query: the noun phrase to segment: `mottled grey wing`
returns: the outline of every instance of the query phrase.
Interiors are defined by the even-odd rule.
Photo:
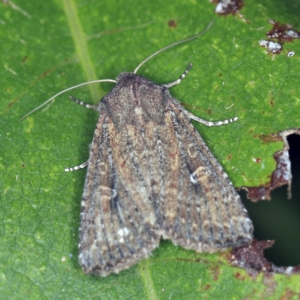
[[[159,243],[160,237],[154,229],[156,222],[155,214],[151,205],[144,199],[148,199],[146,187],[140,177],[140,173],[136,171],[137,165],[135,148],[139,147],[137,142],[134,138],[136,128],[129,127],[117,132],[111,119],[106,113],[102,112],[98,121],[91,148],[81,207],[81,218],[79,252],[79,263],[86,273],[90,273],[105,276],[111,273],[117,273],[121,270],[129,267],[141,259],[147,257]]]
[[[236,247],[250,242],[252,238],[253,226],[239,196],[224,170],[212,154],[197,131],[190,122],[189,115],[176,99],[169,98],[166,116],[167,128],[169,128],[169,136],[174,138],[172,149],[174,158],[173,163],[177,178],[172,181],[173,189],[179,192],[164,199],[163,212],[165,218],[162,227],[162,235],[177,244],[189,249],[193,249],[200,252],[205,251],[213,252],[228,247]],[[164,182],[170,182],[170,175],[174,178],[174,174],[165,174]],[[179,153],[177,159],[175,153]]]

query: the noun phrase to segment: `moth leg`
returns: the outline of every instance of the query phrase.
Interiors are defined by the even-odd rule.
[[[191,113],[186,111],[189,118],[194,120],[205,125],[210,127],[213,126],[219,126],[228,124],[234,122],[238,120],[238,117],[236,117],[225,120],[213,122],[204,120],[196,116]]]
[[[180,84],[183,79],[185,78],[189,71],[192,67],[192,64],[189,64],[185,71],[183,73],[176,81],[166,84],[163,85],[168,88],[169,88],[174,86]]]
[[[78,99],[72,96],[70,96],[69,99],[75,102],[75,103],[90,109],[90,108],[96,110],[96,105],[92,105]],[[69,172],[76,171],[83,168],[87,167],[88,163],[88,161],[85,162],[77,166],[72,167],[68,168],[65,169],[65,172]]]
[[[213,122],[204,120],[196,116],[189,112],[187,112],[187,116],[191,119],[210,127],[213,126],[219,126],[228,124],[234,122],[238,120],[238,117],[236,117],[225,120]],[[166,84],[163,85],[168,88],[172,87],[181,83],[181,82],[186,76],[192,67],[192,64],[189,64],[185,71],[183,73],[176,81]]]
[[[77,166],[72,167],[68,168],[65,169],[65,172],[69,172],[76,171],[80,169],[82,169],[86,167],[87,167],[88,163],[88,161],[85,162]]]
[[[85,102],[78,99],[72,96],[70,96],[69,99],[75,102],[75,103],[85,107],[86,108],[97,110],[96,105],[93,105],[86,103]]]

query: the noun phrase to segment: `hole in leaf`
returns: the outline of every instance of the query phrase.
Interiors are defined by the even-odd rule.
[[[287,185],[276,189],[271,193],[272,201],[265,201],[261,200],[256,203],[247,200],[245,191],[239,192],[252,220],[255,228],[254,235],[258,240],[275,240],[275,244],[264,252],[266,258],[271,262],[278,266],[293,266],[300,265],[300,184],[300,135],[292,134],[288,138],[290,148],[289,152],[293,179],[292,180],[292,199],[287,199]]]

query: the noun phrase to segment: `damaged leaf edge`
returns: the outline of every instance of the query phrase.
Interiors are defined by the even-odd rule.
[[[292,197],[291,188],[292,181],[291,164],[289,153],[290,148],[287,139],[288,135],[296,134],[300,135],[300,128],[295,128],[282,131],[278,133],[278,137],[284,142],[284,146],[282,150],[277,151],[273,156],[276,162],[276,169],[272,173],[270,177],[271,178],[269,182],[263,185],[256,187],[241,187],[237,190],[245,190],[247,193],[247,198],[255,202],[259,200],[271,200],[271,192],[275,189],[284,185],[288,185],[288,196],[289,200]]]

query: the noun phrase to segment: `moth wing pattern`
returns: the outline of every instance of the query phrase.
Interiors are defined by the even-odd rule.
[[[81,204],[79,239],[79,264],[86,273],[105,276],[128,268],[142,259],[149,257],[151,253],[159,244],[161,237],[172,240],[173,244],[201,252],[212,252],[231,247],[237,247],[247,244],[252,240],[253,226],[239,196],[222,167],[211,153],[200,135],[191,123],[192,119],[209,126],[228,124],[238,118],[215,122],[205,121],[193,115],[183,108],[177,100],[171,96],[168,89],[180,83],[192,67],[191,63],[177,80],[163,85],[158,84],[135,74],[149,59],[170,48],[195,39],[206,33],[213,23],[212,20],[205,30],[193,36],[171,44],[153,53],[141,62],[132,73],[123,72],[115,79],[106,79],[94,80],[76,85],[59,92],[21,118],[20,121],[61,94],[87,84],[105,82],[114,82],[115,86],[97,105],[89,104],[72,97],[73,101],[83,106],[97,110],[100,114],[94,134],[88,161],[77,166],[65,169],[66,173],[88,167]]]
[[[252,238],[253,227],[239,196],[221,166],[211,153],[198,132],[191,123],[189,113],[170,94],[166,86],[156,84],[136,74],[124,72],[118,76],[116,85],[112,90],[97,106],[100,113],[91,148],[82,202],[79,251],[79,262],[86,273],[104,276],[126,269],[141,259],[149,256],[152,250],[158,246],[161,237],[171,239],[174,244],[200,252],[205,251],[213,252],[229,247],[235,247],[248,243]]]
[[[168,215],[163,225],[163,229],[162,233],[164,237],[172,240],[174,244],[180,245],[187,249],[191,249],[201,252],[213,252],[230,247],[237,247],[249,243],[252,239],[253,226],[248,214],[241,201],[240,197],[220,164],[212,154],[198,132],[192,124],[190,120],[190,114],[180,104],[177,100],[168,95],[168,109],[166,114],[167,118],[168,128],[173,128],[177,143],[174,142],[173,147],[178,149],[180,162],[179,163],[177,186],[178,193],[175,199],[166,198],[165,207],[173,207],[173,215],[165,209],[165,215]]]
[[[129,151],[124,148],[124,142],[128,144],[127,137],[124,132],[118,133],[109,115],[103,109],[101,113],[93,139],[90,153],[89,162],[97,163],[89,163],[81,205],[81,215],[79,251],[79,263],[86,273],[106,276],[112,272],[116,273],[132,265],[141,259],[149,256],[152,250],[158,246],[161,237],[153,229],[155,223],[153,212],[148,214],[141,214],[140,211],[144,209],[143,200],[144,195],[138,179],[130,180],[129,185],[125,186],[119,178],[117,162],[128,159]],[[129,174],[127,169],[123,165],[123,173],[124,181],[128,183],[128,176],[135,176]],[[132,162],[126,161],[129,166]]]

